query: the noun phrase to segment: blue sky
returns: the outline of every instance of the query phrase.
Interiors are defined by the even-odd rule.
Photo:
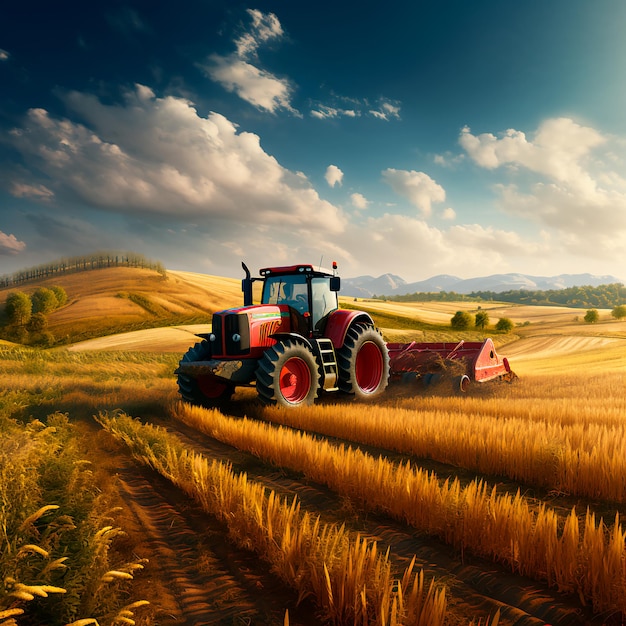
[[[391,272],[411,282],[446,272],[463,278],[505,272],[545,275],[588,272],[626,277],[626,7],[624,0],[572,0],[397,2],[223,2],[191,0],[177,3],[130,0],[126,2],[60,3],[38,2],[3,8],[0,23],[0,275],[65,256],[104,250],[131,250],[163,262],[168,268],[239,277],[241,259],[252,268],[300,262],[328,265],[336,259],[343,277]]]

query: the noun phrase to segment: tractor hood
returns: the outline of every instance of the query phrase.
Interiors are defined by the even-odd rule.
[[[271,336],[280,332],[289,332],[291,328],[291,319],[288,305],[270,305],[253,305],[233,308],[214,313],[212,321],[212,333],[202,335],[211,342],[213,358],[240,358],[245,356],[254,358],[260,356],[267,348],[276,342]]]

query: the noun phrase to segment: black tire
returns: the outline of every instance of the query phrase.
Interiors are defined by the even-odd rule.
[[[337,352],[337,360],[339,372],[338,386],[341,391],[353,395],[358,399],[367,399],[375,397],[383,393],[388,384],[390,371],[388,349],[379,331],[372,326],[356,325],[348,330],[343,346]]]
[[[177,381],[180,395],[184,401],[196,406],[201,406],[205,408],[220,408],[230,401],[234,390],[234,386],[209,376],[201,376],[195,379],[179,372]],[[181,360],[180,364],[198,361],[210,360],[212,355],[210,342],[204,339],[188,350]]]
[[[313,405],[319,390],[319,377],[318,366],[315,356],[305,345],[292,340],[278,341],[274,346],[268,348],[260,360],[256,373],[256,386],[259,399],[266,405],[276,405],[293,408],[299,406]]]

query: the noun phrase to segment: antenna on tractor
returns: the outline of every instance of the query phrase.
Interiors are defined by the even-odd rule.
[[[323,254],[321,256],[318,270],[321,271],[322,268]]]

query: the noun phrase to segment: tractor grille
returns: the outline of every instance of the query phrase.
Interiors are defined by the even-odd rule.
[[[239,356],[248,354],[250,349],[250,339],[249,322],[247,314],[243,313],[239,314],[213,315],[212,329],[213,333],[223,347],[225,356]],[[239,336],[239,340],[236,340],[236,336]]]

